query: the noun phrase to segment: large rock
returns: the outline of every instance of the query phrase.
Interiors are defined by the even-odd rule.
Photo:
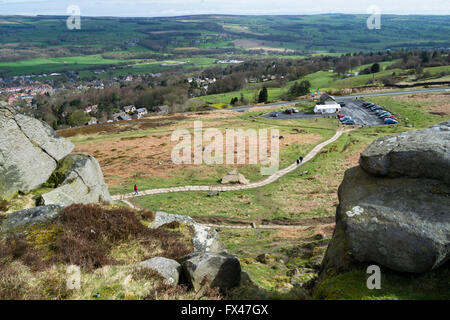
[[[55,205],[48,206],[41,206],[34,208],[26,209],[12,213],[10,213],[2,224],[1,229],[2,232],[6,232],[19,229],[20,228],[28,225],[32,225],[38,223],[44,223],[52,220],[62,211],[63,207]]]
[[[352,168],[346,172],[338,193],[340,203],[337,210],[335,231],[322,265],[322,271],[332,268],[340,272],[359,263],[376,263],[401,272],[421,273],[435,269],[447,262],[450,258],[450,184],[448,180],[448,173],[442,168],[450,168],[450,161],[448,145],[450,134],[447,122],[422,131],[403,133],[396,136],[378,139],[362,154],[361,167]],[[388,153],[382,153],[383,144]]]
[[[180,275],[182,271],[182,267],[178,262],[174,260],[161,257],[156,257],[151,259],[144,261],[139,264],[142,267],[148,268],[154,270],[164,278],[167,283],[173,285],[177,285],[179,281]]]
[[[235,169],[227,173],[227,175],[222,178],[221,183],[224,184],[242,184],[246,185],[250,183],[245,177],[245,176],[239,173],[237,169]]]
[[[450,247],[450,186],[437,180],[404,178],[386,179],[373,177],[359,167],[347,171],[342,184],[339,189],[340,204],[337,213],[337,222],[343,224],[349,249],[356,260],[363,262],[374,261],[397,271],[418,272],[424,272],[437,268],[450,258]]]
[[[197,292],[205,287],[206,284],[213,288],[217,287],[222,290],[230,289],[240,285],[241,277],[241,267],[238,257],[225,253],[197,252],[180,259],[186,277],[189,283],[193,288]],[[207,283],[207,279],[211,282]]]
[[[425,130],[417,131],[409,131],[396,135],[383,137],[376,140],[361,154],[360,163],[364,170],[374,175],[381,176],[396,177],[405,176],[417,178],[426,178],[437,179],[450,184],[450,120]]]
[[[36,188],[45,183],[57,166],[57,162],[70,153],[74,147],[71,142],[57,135],[46,123],[24,115],[19,114],[12,108],[0,102],[0,198],[9,199],[13,197],[18,191],[26,193]]]
[[[109,193],[107,185],[105,184],[103,175],[99,164],[97,160],[89,155],[77,154],[68,155],[69,160],[72,162],[72,166],[68,171],[62,183],[55,189],[41,196],[40,203],[44,205],[56,204],[66,206],[76,203],[80,203],[84,204],[101,202],[112,203],[112,199]]]
[[[194,250],[199,252],[206,251],[217,252],[221,252],[225,250],[225,246],[219,241],[219,236],[217,232],[213,229],[207,226],[198,223],[194,221],[191,217],[180,215],[170,214],[163,212],[156,212],[154,221],[148,226],[154,229],[158,228],[163,225],[176,221],[181,222],[192,227],[194,230],[193,242]]]

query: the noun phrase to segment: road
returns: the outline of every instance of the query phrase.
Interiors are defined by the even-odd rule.
[[[278,116],[279,117],[272,117],[271,114],[272,113],[264,115],[264,118],[275,120],[290,119],[308,119],[315,118],[328,117],[335,118],[335,115],[325,114],[314,114],[299,112],[300,113],[287,114],[283,112],[280,112]]]
[[[409,94],[428,93],[450,91],[450,88],[442,88],[435,88],[415,90],[408,90],[388,92],[362,94],[360,94],[336,97],[338,101],[351,100],[357,97],[360,98],[370,97],[385,96],[389,96]],[[243,107],[237,107],[228,109],[238,112],[243,112],[252,108],[259,107],[280,107],[293,105],[302,102],[306,100],[294,100],[296,101],[282,102],[275,103],[256,105],[251,105]]]

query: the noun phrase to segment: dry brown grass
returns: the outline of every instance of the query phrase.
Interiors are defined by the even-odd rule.
[[[92,155],[98,160],[102,168],[106,183],[110,186],[117,186],[132,180],[137,176],[141,178],[152,177],[157,177],[166,179],[177,176],[190,169],[198,169],[197,165],[175,165],[171,159],[171,153],[174,147],[179,142],[171,142],[171,134],[157,134],[153,135],[119,138],[101,141],[101,143],[89,143],[77,144],[74,151],[76,153],[83,153]],[[295,133],[293,134],[283,134],[284,139],[280,140],[280,149],[295,145],[317,144],[321,139],[321,136],[316,134]],[[214,168],[210,166],[203,166],[199,176],[207,177],[211,174],[214,174]],[[245,150],[257,150],[257,146],[249,144],[247,139]],[[244,162],[249,163],[249,155],[247,151]],[[225,139],[224,139],[223,150],[226,150]],[[203,147],[207,146],[209,143],[204,142]],[[268,143],[268,151],[270,152],[270,143]],[[191,149],[192,159],[192,163],[194,153]],[[235,147],[235,155],[237,152],[237,144]],[[192,123],[187,126],[192,128]]]

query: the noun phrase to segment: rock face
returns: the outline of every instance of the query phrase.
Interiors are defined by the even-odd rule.
[[[28,192],[36,188],[45,183],[57,166],[57,162],[70,153],[74,147],[71,142],[59,136],[45,123],[31,117],[19,114],[12,108],[0,102],[0,198],[9,200],[18,192]]]
[[[219,236],[217,232],[213,229],[207,226],[200,224],[196,222],[191,218],[187,216],[170,214],[163,212],[156,212],[154,221],[148,226],[154,229],[158,228],[163,225],[176,221],[184,223],[190,226],[194,229],[194,235],[193,239],[192,239],[195,251],[200,252],[206,251],[215,252],[220,252],[224,251],[225,247],[219,240]]]
[[[228,184],[235,183],[242,184],[246,185],[250,183],[245,177],[245,176],[239,173],[237,169],[233,169],[235,170],[230,171],[227,175],[222,178],[221,183],[224,184]]]
[[[178,262],[174,260],[161,257],[157,257],[141,262],[140,266],[151,269],[155,271],[165,278],[166,282],[172,285],[177,285],[179,281],[180,275],[182,271],[182,267]]]
[[[378,176],[399,177],[427,178],[440,180],[450,184],[450,120],[425,130],[417,131],[410,131],[393,136],[389,136],[378,139],[361,154],[360,164],[363,169],[369,173]]]
[[[109,193],[108,188],[104,181],[103,175],[99,164],[97,160],[89,155],[78,154],[68,155],[73,164],[71,168],[66,175],[62,183],[55,189],[41,196],[41,204],[46,205],[56,204],[66,206],[76,203],[82,203],[82,204],[103,202],[108,203],[112,203],[112,199]]]
[[[180,260],[186,277],[188,281],[195,291],[198,291],[202,289],[207,278],[211,287],[217,287],[224,291],[240,285],[241,277],[241,266],[238,258],[232,255],[225,253],[216,254],[218,253],[205,252],[207,253],[194,253],[185,257]]]
[[[62,211],[63,207],[55,205],[48,206],[42,206],[30,209],[27,209],[15,212],[8,215],[7,219],[3,222],[1,230],[2,232],[6,232],[17,229],[24,226],[33,224],[38,223],[44,223],[53,219]]]
[[[419,273],[430,271],[440,266],[450,259],[450,184],[449,180],[450,168],[450,151],[449,144],[450,138],[449,121],[426,130],[404,133],[394,136],[378,139],[361,155],[361,166],[348,170],[339,189],[339,205],[337,209],[336,228],[322,265],[322,271],[329,268],[344,269],[353,262],[377,263],[397,271]]]

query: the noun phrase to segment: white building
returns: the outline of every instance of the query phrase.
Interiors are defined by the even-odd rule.
[[[324,105],[316,105],[314,109],[314,112],[317,114],[328,114],[339,113],[341,110],[341,106],[338,104],[328,104]]]

